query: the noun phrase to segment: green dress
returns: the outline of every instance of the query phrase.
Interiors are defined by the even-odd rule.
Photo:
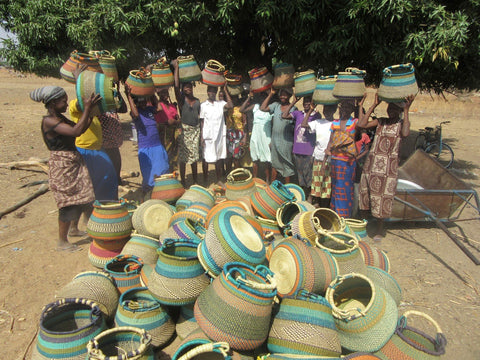
[[[281,176],[286,177],[293,176],[295,173],[295,166],[293,162],[292,151],[294,139],[294,124],[291,119],[286,119],[282,118],[281,104],[279,102],[275,102],[269,105],[270,114],[273,114],[272,136],[271,145],[271,158],[272,166]],[[290,112],[290,113],[298,109],[294,105]]]

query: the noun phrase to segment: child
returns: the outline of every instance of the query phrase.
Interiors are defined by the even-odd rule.
[[[357,132],[355,138],[355,144],[357,149],[356,164],[354,186],[354,203],[352,213],[352,215],[354,218],[358,216],[358,212],[359,184],[362,172],[363,167],[365,160],[370,148],[371,142],[370,136],[367,134],[367,130],[360,128]]]

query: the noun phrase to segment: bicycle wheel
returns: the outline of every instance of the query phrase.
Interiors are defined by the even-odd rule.
[[[416,139],[415,144],[415,150],[420,149],[425,149],[427,145],[426,136],[425,134],[419,134]]]
[[[447,144],[442,142],[441,152],[440,153],[438,143],[435,143],[428,146],[425,150],[425,152],[429,154],[443,166],[446,168],[450,167],[453,163],[454,155],[452,148]]]

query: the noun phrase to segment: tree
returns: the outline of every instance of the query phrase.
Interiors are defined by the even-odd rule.
[[[334,1],[322,0],[208,0],[204,1],[186,0],[103,0],[99,1],[83,0],[14,0],[0,3],[0,22],[8,30],[16,34],[18,40],[4,39],[0,55],[15,69],[43,75],[59,76],[59,68],[75,48],[81,53],[90,50],[108,49],[116,58],[121,77],[126,78],[128,71],[152,62],[164,55],[171,59],[181,55],[194,54],[200,65],[212,58],[222,62],[230,70],[244,73],[253,67],[264,65],[271,68],[272,60],[288,62],[300,69],[312,68],[320,74],[328,75],[343,71],[344,67],[354,66],[367,71],[367,83],[379,83],[383,68],[390,65],[411,62],[415,65],[417,78],[421,87],[438,91],[452,88],[479,89],[480,51],[479,0],[338,0]]]

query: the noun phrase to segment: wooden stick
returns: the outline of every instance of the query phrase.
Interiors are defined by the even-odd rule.
[[[36,160],[19,161],[4,163],[0,163],[0,168],[6,168],[11,170],[14,169],[25,168],[37,166],[47,173],[48,173],[49,167],[45,164],[49,161],[45,159],[34,159]]]
[[[0,248],[6,247],[7,246],[12,245],[19,242],[24,241],[24,239],[18,239],[20,240],[16,240],[5,244],[0,245]]]
[[[44,184],[39,187],[39,188],[36,192],[30,195],[24,199],[12,206],[3,211],[0,212],[0,219],[5,215],[14,211],[33,200],[34,199],[39,196],[47,192],[49,189],[48,185]]]
[[[22,360],[26,360],[26,356],[30,348],[37,337],[37,336],[39,329],[40,328],[37,328],[30,341],[28,345],[25,350],[24,354],[22,358]]]

